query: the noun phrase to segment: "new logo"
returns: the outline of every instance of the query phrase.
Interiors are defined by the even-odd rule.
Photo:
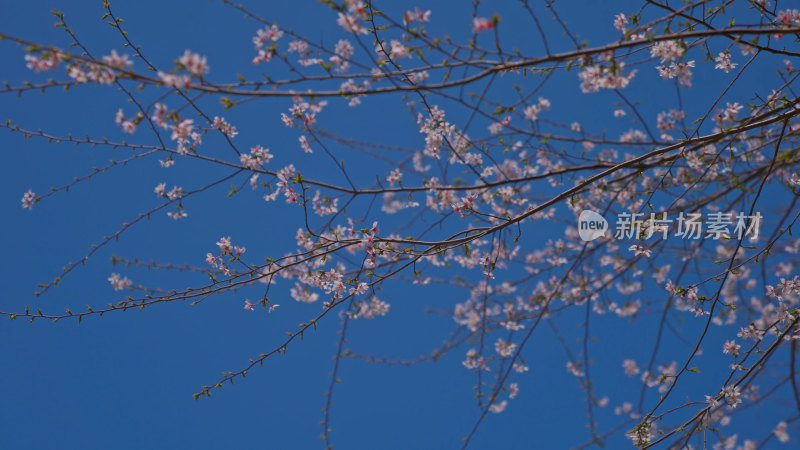
[[[598,238],[604,236],[608,228],[608,222],[599,214],[590,210],[583,210],[579,216],[578,221],[578,230],[580,238],[584,241],[588,242]]]

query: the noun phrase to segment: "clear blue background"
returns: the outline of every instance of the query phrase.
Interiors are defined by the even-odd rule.
[[[279,280],[273,302],[282,304],[277,313],[243,311],[243,298],[259,298],[258,287],[212,298],[194,308],[182,301],[83,321],[0,322],[0,449],[75,448],[320,448],[322,410],[338,338],[339,322],[331,316],[285,355],[272,358],[235,385],[214,392],[211,398],[193,401],[191,394],[218,379],[222,370],[240,370],[250,358],[275,347],[287,331],[319,312],[318,305],[297,304],[285,295],[287,281]],[[20,195],[30,187],[40,194],[112,159],[123,159],[130,150],[48,143],[0,130],[0,196],[5,253],[0,264],[1,310],[21,311],[26,304],[52,313],[119,300],[105,280],[113,270],[151,287],[178,288],[203,282],[204,275],[110,267],[111,254],[203,267],[203,258],[220,236],[231,236],[255,258],[286,253],[300,219],[299,210],[267,205],[248,189],[228,200],[228,183],[185,202],[189,218],[175,223],[160,213],[126,233],[40,299],[32,296],[37,284],[50,281],[65,263],[82,257],[93,243],[159,203],[151,189],[162,180],[191,190],[231,171],[180,159],[174,168],[162,171],[153,157],[100,175],[36,205],[32,212],[19,208]],[[331,439],[336,449],[456,448],[480,414],[473,396],[474,375],[461,367],[465,346],[439,360],[405,369],[344,359],[334,395]],[[237,72],[256,80],[261,69],[251,67],[252,37],[260,25],[219,2],[184,1],[162,2],[113,2],[132,38],[158,67],[169,68],[186,47],[208,56],[211,81],[233,82]],[[504,414],[488,417],[471,448],[560,448],[588,441],[584,397],[576,379],[563,370],[568,358],[547,327],[538,330],[524,353],[532,371],[516,377],[522,391]],[[363,353],[408,358],[430,353],[455,327],[450,317],[424,313],[427,306],[446,310],[467,297],[463,290],[389,282],[379,296],[392,304],[389,316],[378,320],[351,322],[347,346]],[[131,114],[135,109],[116,88],[87,85],[73,89],[0,96],[0,118],[34,130],[40,127],[49,133],[156,143],[142,126],[133,137],[122,134],[112,121],[118,107]],[[639,380],[620,383],[622,359],[636,357],[642,367],[649,356],[653,315],[637,320],[606,316],[592,318],[595,392],[612,400],[598,419],[601,432],[620,422],[609,411],[624,401],[638,401]],[[66,49],[70,42],[48,11],[55,6],[67,13],[67,22],[96,56],[124,50],[118,34],[99,20],[104,12],[99,2],[1,2],[0,31]],[[305,156],[297,143],[297,131],[284,129],[277,117],[291,105],[288,99],[266,99],[223,112],[213,100],[200,102],[208,113],[224,115],[240,129],[236,141],[242,150],[261,143],[276,155],[272,168],[293,162],[307,176],[326,176],[343,183],[321,152]],[[320,116],[320,126],[348,137],[419,149],[423,139],[399,97],[365,98],[363,109],[355,113],[336,98]],[[554,102],[549,118],[567,123],[577,120],[587,129],[616,136],[631,127],[632,116],[612,120],[614,94],[581,95],[575,73],[556,77],[541,94]],[[335,24],[335,13],[314,1],[246,5],[267,19],[329,44],[345,36]],[[611,23],[613,15],[636,3],[610,9],[603,1],[562,4],[562,15],[593,46],[619,38]],[[671,86],[654,91],[655,71],[647,65],[624,93],[637,102],[652,129],[658,112],[676,106]],[[481,5],[480,16],[500,12],[504,34],[532,54],[542,54],[538,34],[514,2]],[[430,30],[464,41],[472,20],[466,1],[433,3]],[[22,48],[4,41],[0,45],[0,77],[17,86],[23,79],[39,83],[56,74],[34,74],[24,67]],[[357,153],[337,147],[359,185],[368,185],[389,171]],[[710,65],[696,69],[695,86],[683,100],[698,103],[698,115],[714,95]],[[731,97],[742,102],[775,76],[775,65],[751,70]],[[579,309],[563,314],[558,321],[573,352],[579,353],[583,311]],[[689,348],[674,339],[659,353],[659,361],[684,360]],[[553,51],[569,50],[572,46],[543,12]],[[742,416],[733,423],[741,437],[760,439],[773,425],[751,429]],[[218,157],[233,159],[231,150],[210,136],[201,148]],[[717,349],[733,333],[713,328],[708,349]],[[711,373],[708,383],[690,389],[696,395],[710,392],[723,374]],[[722,361],[719,354],[698,356],[696,366]],[[557,238],[563,230],[556,224],[536,239]],[[645,301],[664,299],[663,290],[642,293]],[[609,445],[613,449],[629,441],[617,436]],[[486,121],[479,121],[474,133],[482,136]],[[405,8],[383,3],[395,14]],[[391,224],[384,213],[374,216]]]

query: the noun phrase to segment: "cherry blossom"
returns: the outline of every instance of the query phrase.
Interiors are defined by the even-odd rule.
[[[305,153],[313,153],[313,149],[310,146],[306,137],[307,136],[300,136],[298,139],[301,145],[301,146]]]
[[[233,247],[230,240],[230,237],[221,237],[216,244],[219,248],[220,252],[223,256],[226,255],[231,255],[233,252]]]
[[[656,67],[661,77],[667,79],[678,78],[681,85],[688,87],[692,86],[692,73],[691,69],[695,67],[695,60],[691,60],[684,63],[678,63],[672,62],[669,67],[661,66]]]
[[[115,120],[116,124],[120,126],[123,132],[130,134],[134,133],[137,127],[137,123],[141,120],[142,116],[138,113],[133,119],[126,118],[124,114],[122,109],[118,109],[118,110],[115,116]]]
[[[52,51],[50,52],[43,52],[38,55],[30,54],[26,54],[24,58],[26,62],[26,67],[37,73],[40,72],[45,72],[57,69],[61,61],[61,54],[57,51]]]
[[[773,431],[773,433],[779,441],[779,442],[784,443],[789,442],[790,438],[787,429],[787,421],[780,421]]]
[[[178,75],[171,73],[167,73],[160,71],[158,73],[159,78],[164,85],[178,89],[183,89],[191,86],[191,82],[190,78],[186,75]]]
[[[502,401],[497,403],[493,403],[489,408],[489,411],[495,414],[498,414],[502,412],[506,409],[508,402],[505,400]]]
[[[546,98],[539,97],[537,104],[531,105],[524,109],[524,115],[527,120],[537,120],[538,114],[542,111],[550,109],[551,104]]]
[[[566,366],[567,371],[571,373],[573,375],[577,377],[581,377],[585,376],[585,373],[578,368],[573,362],[569,361]]]
[[[376,297],[372,297],[369,301],[356,303],[355,311],[348,314],[352,319],[372,319],[386,315],[389,310],[389,304],[380,300]]]
[[[178,124],[171,127],[172,130],[171,139],[178,142],[178,152],[185,155],[190,149],[194,150],[199,143],[201,143],[201,138],[199,134],[194,131],[194,121],[191,119],[183,119]]]
[[[640,371],[635,361],[631,359],[627,359],[623,362],[623,366],[625,373],[628,377],[632,377],[638,374]]]
[[[404,13],[403,19],[405,26],[415,21],[424,22],[429,22],[430,20],[431,10],[427,10],[423,11],[420,8],[416,7],[413,11],[409,10]]]
[[[726,341],[723,347],[723,353],[725,354],[729,354],[733,356],[738,356],[741,346],[737,344],[732,340],[728,340],[730,341]]]
[[[188,215],[185,210],[181,207],[179,207],[176,211],[172,212],[172,211],[166,213],[168,217],[172,218],[174,220],[178,220],[184,218],[186,218]]]
[[[493,19],[482,17],[475,17],[473,20],[473,24],[472,29],[473,33],[477,33],[493,29],[495,27],[495,23]]]
[[[721,392],[726,400],[727,404],[733,408],[735,408],[742,403],[742,395],[738,386],[727,385],[729,386],[725,386]]]
[[[788,9],[784,10],[781,10],[776,13],[775,18],[776,22],[784,24],[789,25],[800,22],[800,10],[796,9]]]
[[[625,32],[626,26],[628,23],[628,18],[622,13],[620,13],[614,16],[613,26],[620,32]]]
[[[713,59],[718,63],[715,65],[715,69],[719,69],[724,71],[726,73],[735,68],[738,64],[732,62],[730,52],[726,51],[725,52],[721,52]]]
[[[250,154],[240,154],[240,162],[247,167],[251,169],[258,169],[270,162],[273,156],[268,149],[258,145],[250,149]]]
[[[354,50],[353,45],[347,39],[343,39],[338,41],[335,47],[335,53],[342,58],[346,59],[352,57]]]
[[[289,43],[288,50],[290,52],[295,52],[302,56],[307,55],[310,49],[308,43],[304,41],[300,40],[294,40]]]
[[[132,287],[132,281],[126,277],[120,277],[120,275],[116,273],[112,273],[108,280],[112,286],[115,291],[119,291],[129,289]]]
[[[277,25],[274,24],[269,26],[262,29],[257,30],[257,34],[252,40],[257,50],[260,49],[267,44],[268,41],[276,42],[283,37],[284,33],[283,31],[279,29]]]
[[[184,191],[181,187],[175,186],[165,195],[171,200],[175,200],[180,198],[184,196]]]
[[[518,383],[513,383],[509,384],[509,398],[512,399],[516,398],[519,392],[519,388]]]
[[[659,58],[662,64],[671,62],[682,57],[685,51],[685,50],[679,41],[673,40],[669,40],[665,41],[660,41],[655,43],[651,49],[651,56],[655,58]]]
[[[608,66],[596,65],[587,67],[577,75],[581,81],[580,88],[583,93],[591,93],[599,91],[601,89],[623,89],[628,86],[636,73],[635,69],[627,74],[623,74],[624,70],[624,63],[618,65],[616,69],[612,71]]]
[[[129,60],[129,56],[126,54],[119,55],[116,51],[112,49],[110,55],[103,57],[103,62],[112,67],[122,70],[126,70],[133,66],[133,62]]]
[[[252,63],[253,65],[257,65],[261,63],[267,63],[271,60],[272,56],[272,52],[261,49],[259,49],[258,52],[257,56],[256,56],[252,59]]]
[[[234,138],[238,133],[235,126],[233,126],[230,124],[222,117],[215,116],[212,123],[212,127],[221,131],[230,138]]]
[[[164,197],[166,194],[166,184],[167,183],[163,182],[157,185],[154,189],[155,194],[160,197]]]
[[[36,202],[37,198],[34,192],[30,189],[24,193],[21,200],[23,208],[28,208],[26,209],[32,210],[33,206]]]
[[[345,30],[355,34],[366,34],[369,32],[368,29],[361,24],[361,18],[357,15],[343,13],[339,11],[338,16],[337,23]]]
[[[394,184],[402,181],[402,174],[399,168],[392,170],[389,175],[386,179],[386,181],[390,183],[390,185],[394,185]]]

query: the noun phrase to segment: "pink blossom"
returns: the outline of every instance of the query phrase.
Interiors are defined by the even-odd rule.
[[[402,174],[399,168],[396,168],[391,171],[389,175],[386,179],[392,186],[396,183],[402,181]]]
[[[159,78],[164,85],[172,87],[178,89],[182,89],[191,85],[191,82],[189,77],[185,75],[178,75],[159,71],[158,74]]]
[[[719,69],[724,71],[726,73],[738,66],[738,64],[732,62],[730,53],[726,50],[725,52],[721,52],[713,59],[718,63],[715,65],[715,69]]]
[[[475,17],[473,20],[473,24],[472,29],[473,33],[477,33],[493,29],[495,26],[495,22],[491,19],[483,17]]]
[[[188,216],[184,209],[179,207],[176,211],[172,212],[167,212],[167,216],[173,219],[174,220],[178,220],[184,218]]]
[[[279,26],[273,24],[273,25],[257,30],[257,34],[252,40],[254,44],[256,49],[259,49],[265,45],[267,41],[271,41],[275,42],[279,40],[285,33],[277,27]]]
[[[796,23],[800,23],[800,10],[796,9],[789,9],[785,10],[780,10],[775,16],[776,22],[781,23],[786,25],[790,25],[794,22]]]
[[[216,244],[219,248],[221,255],[231,255],[233,252],[233,247],[231,243],[230,237],[221,237]]]
[[[390,305],[385,302],[380,300],[376,297],[372,297],[368,302],[363,302],[357,303],[355,312],[348,313],[349,316],[354,319],[373,319],[381,316],[385,316],[388,312]],[[338,289],[337,286],[340,282],[333,282],[333,289]]]
[[[218,258],[214,257],[212,253],[207,253],[206,256],[206,263],[215,268],[217,267],[218,263]]]
[[[212,127],[221,131],[230,138],[234,138],[238,133],[235,126],[233,126],[229,123],[222,117],[215,116],[212,123]]]
[[[323,196],[319,190],[317,190],[312,200],[313,209],[316,214],[320,216],[324,216],[334,214],[338,211],[338,198],[331,198],[327,196]]]
[[[569,361],[566,366],[567,371],[571,373],[573,375],[577,377],[581,377],[585,375],[584,372],[579,369],[579,367],[574,364],[570,361]]]
[[[251,150],[250,154],[246,154],[242,153],[240,156],[240,162],[249,169],[258,169],[270,162],[273,157],[269,150],[258,145],[250,149]]]
[[[626,26],[628,22],[628,18],[622,13],[620,13],[614,16],[613,26],[619,31],[624,33]]]
[[[165,195],[171,200],[175,200],[180,198],[184,195],[184,191],[181,187],[175,186]]]
[[[117,291],[128,289],[130,289],[132,285],[132,281],[126,277],[120,278],[120,275],[116,273],[112,273],[108,280],[111,284],[114,290]]]
[[[199,135],[194,132],[193,119],[183,119],[176,125],[172,127],[172,132],[171,139],[178,142],[178,152],[182,154],[188,153],[188,149],[185,145],[189,143],[190,137],[193,141],[190,147],[193,147],[199,143],[200,139]]]
[[[537,120],[538,114],[542,111],[550,109],[550,101],[544,98],[539,97],[538,103],[533,105],[528,106],[524,111],[524,117],[528,120]]]
[[[56,51],[54,52],[43,52],[38,55],[28,54],[24,56],[25,61],[27,61],[26,67],[35,71],[33,72],[44,72],[57,69],[61,59],[61,54]]]
[[[718,408],[722,405],[721,404],[717,398],[706,395],[705,396],[705,400],[712,410]]]
[[[33,206],[36,202],[37,199],[34,192],[30,189],[24,193],[21,200],[23,208],[28,208],[26,209],[32,210]]]
[[[368,29],[360,24],[358,17],[340,12],[338,14],[337,24],[341,26],[345,30],[355,34],[366,34],[369,32]]]
[[[740,345],[736,344],[734,340],[727,340],[723,346],[723,353],[725,354],[729,354],[733,356],[737,356],[739,355],[739,351],[741,347]]]
[[[405,25],[407,25],[414,21],[424,22],[428,22],[430,19],[431,11],[427,10],[423,12],[419,7],[415,7],[414,11],[408,10],[404,13],[403,20]]]
[[[508,357],[512,355],[516,348],[516,344],[511,343],[505,341],[499,338],[495,343],[495,350],[500,356],[504,357]]]
[[[136,124],[135,126],[134,122],[129,121],[125,121],[121,124],[122,126],[122,130],[127,133],[129,134],[133,134],[134,133],[136,129]]]
[[[118,69],[122,70],[126,70],[130,68],[133,64],[133,62],[128,60],[128,54],[119,55],[116,51],[112,49],[111,54],[107,56],[103,56],[103,62],[112,67]]]
[[[169,129],[169,125],[167,124],[166,120],[168,109],[166,105],[162,103],[156,103],[154,106],[154,112],[151,118],[156,125],[164,129]],[[121,109],[117,114],[121,114]]]
[[[267,63],[271,60],[272,56],[272,52],[270,51],[266,51],[262,49],[259,49],[258,52],[257,56],[256,56],[252,59],[252,63],[253,65],[257,65],[261,63]]]
[[[350,290],[350,294],[353,295],[360,295],[364,294],[367,290],[368,288],[368,284],[364,282],[360,282],[356,287],[352,287]]]
[[[489,411],[496,414],[503,412],[506,409],[508,401],[504,400],[498,403],[494,403],[489,407]]]
[[[509,386],[509,399],[513,399],[518,395],[519,391],[518,383],[511,383]]]
[[[674,40],[658,41],[651,48],[651,56],[659,58],[662,64],[671,62],[682,57],[685,50],[679,41]]]
[[[742,395],[738,386],[731,385],[725,386],[721,392],[725,398],[727,402],[732,408],[736,408],[742,401]]]
[[[640,370],[635,361],[631,359],[625,359],[622,366],[623,366],[625,373],[628,377],[632,377],[638,374]]]
[[[294,40],[289,43],[288,50],[290,52],[297,52],[299,55],[304,56],[309,52],[309,46],[307,42],[300,40]]]
[[[299,136],[299,141],[305,153],[313,153],[313,151],[309,144],[307,139],[306,136]]]
[[[669,67],[661,66],[656,67],[661,77],[667,79],[677,78],[681,85],[688,87],[692,86],[692,73],[691,69],[695,67],[695,61],[691,60],[684,63],[680,63],[672,62]]]
[[[649,257],[651,256],[651,250],[644,247],[640,245],[631,245],[628,250],[634,252],[634,256],[646,255],[644,256]]]
[[[343,39],[338,41],[335,47],[335,53],[339,56],[343,58],[349,58],[353,55],[354,49],[352,44],[347,40]]]
[[[789,435],[787,431],[787,421],[780,421],[773,431],[773,433],[776,437],[781,443],[787,443],[790,439]]]
[[[622,89],[628,86],[635,75],[636,71],[632,71],[626,75],[624,73],[624,63],[618,63],[616,70],[612,71],[607,66],[597,65],[587,67],[582,71],[578,73],[579,78],[581,82],[580,88],[583,93],[591,93],[599,91],[601,89]]]

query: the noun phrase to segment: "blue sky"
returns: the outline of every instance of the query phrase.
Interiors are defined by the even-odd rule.
[[[183,301],[76,322],[0,321],[0,354],[4,382],[0,384],[0,430],[3,448],[121,448],[323,448],[321,419],[338,339],[339,322],[331,316],[303,340],[240,380],[197,402],[191,395],[216,380],[222,371],[243,369],[248,359],[273,348],[286,332],[319,311],[318,306],[296,303],[283,292],[291,282],[279,279],[273,301],[282,305],[276,313],[243,311],[243,299],[259,297],[259,289],[217,295],[194,307]],[[127,232],[40,298],[33,295],[37,284],[50,282],[67,262],[77,260],[105,236],[159,204],[151,189],[162,180],[192,190],[231,171],[193,161],[182,161],[166,173],[152,157],[112,169],[36,205],[32,212],[19,208],[20,195],[30,187],[41,194],[112,160],[131,156],[130,150],[56,144],[0,129],[0,145],[5,159],[0,177],[6,256],[2,259],[0,310],[21,311],[26,305],[55,313],[120,300],[106,280],[112,271],[149,286],[176,289],[203,282],[206,275],[110,266],[111,255],[200,267],[220,236],[231,236],[253,255],[283,255],[303,217],[299,211],[279,204],[272,208],[248,188],[228,199],[229,182],[185,202],[189,218],[175,222],[161,212]],[[480,414],[473,396],[474,375],[461,367],[465,346],[434,362],[407,367],[388,367],[355,359],[343,360],[333,398],[332,443],[340,449],[457,448]],[[130,35],[158,67],[168,67],[187,47],[208,57],[212,82],[234,82],[237,73],[256,80],[262,69],[251,67],[252,37],[260,25],[220,2],[113,2]],[[588,441],[584,396],[576,379],[562,370],[567,360],[561,344],[547,326],[541,329],[523,355],[532,369],[517,380],[523,390],[505,413],[488,417],[470,448],[560,448]],[[441,285],[421,286],[389,281],[379,295],[392,304],[389,316],[373,321],[352,321],[346,347],[367,354],[410,359],[431,352],[456,328],[450,316],[426,313],[428,307],[447,311],[469,294]],[[92,84],[64,90],[0,95],[0,120],[62,136],[69,134],[152,144],[156,141],[141,128],[134,136],[123,135],[113,121],[116,109],[134,110],[120,91]],[[647,340],[657,314],[635,319],[604,316],[592,317],[594,377],[597,392],[611,401],[597,421],[604,431],[621,421],[609,411],[624,401],[638,401],[640,382],[619,383],[623,358],[647,359],[653,344]],[[70,42],[49,11],[58,6],[82,41],[96,56],[124,50],[118,34],[100,20],[104,11],[99,3],[5,2],[0,32],[67,49]],[[241,131],[236,143],[245,149],[258,144],[273,149],[275,168],[293,162],[304,175],[343,182],[322,154],[304,155],[297,144],[298,131],[284,128],[277,117],[292,105],[288,99],[266,99],[223,111],[215,99],[199,101],[212,115],[223,114]],[[424,142],[401,97],[367,98],[357,112],[332,98],[318,125],[345,137],[419,149]],[[615,137],[632,126],[632,116],[613,122],[616,98],[612,92],[581,95],[576,74],[569,74],[550,81],[540,94],[553,101],[552,121],[577,122]],[[330,10],[314,1],[248,4],[253,11],[303,35],[329,44],[345,36]],[[593,46],[619,39],[611,24],[614,12],[632,11],[638,3],[624,2],[613,10],[598,1],[560,7],[566,19]],[[625,92],[654,128],[656,113],[676,105],[675,91],[649,67],[640,67],[636,80]],[[531,55],[542,51],[541,43],[515,2],[484,3],[478,15],[501,14],[503,37]],[[472,13],[466,2],[433,2],[431,30],[463,40],[468,37]],[[64,75],[35,74],[25,68],[21,47],[0,41],[0,77],[15,85]],[[695,86],[684,98],[690,118],[700,114],[717,93],[713,69],[706,64],[695,71]],[[358,185],[368,185],[394,168],[346,148],[337,148]],[[775,63],[749,70],[728,97],[743,102],[775,83]],[[579,353],[583,308],[560,313],[557,324],[573,351]],[[744,415],[735,419],[736,432],[758,439],[786,414],[754,409],[769,425],[752,425]],[[525,232],[534,242],[563,236],[563,225],[555,222]],[[684,360],[688,347],[674,338],[663,349],[658,361]],[[554,52],[572,49],[553,23],[546,23]],[[234,159],[222,141],[209,137],[204,146],[216,157]],[[777,195],[763,204],[765,214],[779,210],[784,200]],[[715,330],[708,348],[718,349],[729,333]],[[722,361],[719,354],[698,356],[697,366]],[[663,291],[649,285],[642,298],[663,298]],[[686,387],[693,396],[707,393],[707,384]],[[400,224],[384,213],[374,214],[389,227]],[[609,449],[629,443],[618,436],[609,441]],[[474,133],[483,135],[487,121],[479,120]],[[141,95],[150,100],[157,95],[151,88]],[[388,12],[406,9],[386,2]]]

